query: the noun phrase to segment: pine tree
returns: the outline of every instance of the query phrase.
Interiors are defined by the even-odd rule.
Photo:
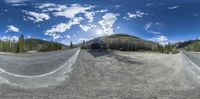
[[[70,41],[70,48],[73,48],[73,43],[74,42]]]
[[[18,48],[17,52],[21,52],[19,53],[24,52],[25,52],[25,44],[24,35],[21,35],[18,42]]]

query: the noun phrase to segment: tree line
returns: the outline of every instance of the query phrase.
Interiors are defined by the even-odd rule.
[[[129,40],[125,39],[113,38],[115,39],[106,39],[105,41],[101,41],[100,39],[100,41],[96,39],[95,41],[95,39],[91,41],[87,42],[83,41],[82,45],[82,49],[108,49],[113,50],[130,51],[146,50],[153,51],[163,53],[169,54],[172,53],[178,53],[178,52],[174,46],[169,43],[170,44],[165,45],[161,45],[157,43],[149,41],[141,40],[137,39],[133,40]]]
[[[191,51],[200,52],[200,40],[196,39],[193,43],[185,48],[187,51]]]
[[[25,40],[24,35],[22,35],[20,36],[18,41],[14,40],[0,40],[0,51],[3,52],[8,52],[21,53],[25,53],[25,52],[34,50],[43,52],[54,51],[59,50],[66,49],[66,46],[62,44],[54,42],[47,41],[36,39],[31,39]]]

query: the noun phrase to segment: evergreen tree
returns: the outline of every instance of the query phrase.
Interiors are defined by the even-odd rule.
[[[73,48],[73,43],[74,42],[70,41],[70,48]]]
[[[18,45],[17,50],[18,48],[17,52],[21,52],[19,53],[24,52],[25,52],[25,42],[24,35],[21,35],[18,42]]]

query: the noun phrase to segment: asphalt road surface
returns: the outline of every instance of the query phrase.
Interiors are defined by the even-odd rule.
[[[130,52],[112,51],[107,52],[103,51],[101,52],[82,50],[78,50],[74,56],[69,59],[75,61],[67,62],[65,66],[57,72],[47,76],[41,77],[27,78],[10,76],[0,72],[0,87],[0,99],[199,99],[200,95],[200,85],[195,83],[195,86],[191,83],[190,77],[185,76],[183,63],[181,54],[170,55],[166,54],[155,53],[147,52]]]
[[[200,54],[199,53],[191,52],[185,52],[184,50],[183,54],[192,62],[200,68]]]
[[[56,69],[65,64],[66,61],[74,55],[77,50],[78,49],[71,49],[73,50],[60,51],[52,52],[42,53],[26,55],[7,54],[1,54],[0,57],[0,69],[1,69],[7,72],[19,75],[28,76],[33,76],[40,75],[51,72],[52,71]]]

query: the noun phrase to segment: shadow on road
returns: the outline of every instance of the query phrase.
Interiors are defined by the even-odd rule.
[[[91,55],[95,57],[99,57],[107,55],[111,54],[110,53],[110,52],[106,50],[102,50],[93,49],[86,51],[91,54]]]
[[[95,57],[99,57],[107,55],[109,57],[114,57],[117,61],[130,64],[144,64],[142,63],[137,60],[133,58],[122,56],[115,53],[111,51],[105,50],[101,50],[94,49],[86,51],[91,54],[91,55]]]
[[[142,64],[143,64],[143,63],[136,59],[128,57],[123,56],[113,53],[112,55],[117,61],[130,64],[140,64],[138,65]]]

